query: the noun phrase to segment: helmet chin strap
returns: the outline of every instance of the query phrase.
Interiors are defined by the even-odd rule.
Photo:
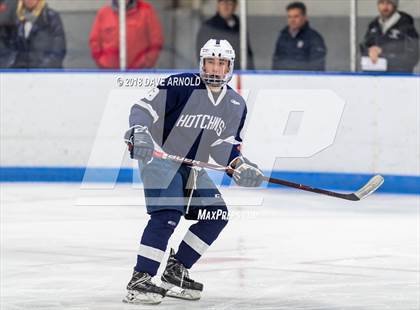
[[[201,77],[205,83],[209,86],[214,87],[212,88],[218,87],[220,88],[224,86],[224,84],[226,84],[225,78],[217,75],[214,75],[203,72],[201,75]]]
[[[221,91],[223,86],[220,86],[208,85],[208,89],[209,88],[211,92],[213,92],[217,93]]]

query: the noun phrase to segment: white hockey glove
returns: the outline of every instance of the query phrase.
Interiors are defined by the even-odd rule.
[[[254,164],[245,158],[243,157],[239,157],[234,159],[229,166],[234,170],[232,176],[236,184],[240,186],[247,187],[256,187],[260,186],[263,181],[263,174],[256,164]]]
[[[154,144],[151,136],[148,131],[147,127],[137,125],[132,127],[125,133],[124,137],[129,149],[131,158],[138,160],[145,164],[149,163],[152,159],[154,148]]]

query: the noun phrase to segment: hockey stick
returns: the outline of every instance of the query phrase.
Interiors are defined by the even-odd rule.
[[[302,190],[315,193],[321,194],[352,201],[358,201],[364,199],[378,189],[384,182],[384,178],[380,175],[375,175],[362,187],[354,193],[345,194],[327,190],[315,188],[309,186],[288,181],[264,176],[263,177],[264,180],[270,183],[277,184]],[[215,164],[207,163],[178,156],[174,155],[167,154],[162,152],[154,151],[153,157],[163,159],[168,159],[178,163],[204,168],[231,173],[234,171],[232,168],[219,165]]]

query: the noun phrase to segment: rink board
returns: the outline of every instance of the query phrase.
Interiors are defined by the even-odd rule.
[[[355,189],[370,175],[379,173],[385,176],[384,192],[403,193],[419,193],[420,150],[419,146],[420,100],[420,76],[336,74],[256,73],[245,72],[241,76],[242,93],[249,101],[250,112],[248,118],[252,120],[256,107],[271,106],[260,123],[254,122],[251,131],[245,133],[254,143],[253,147],[245,149],[245,154],[274,176],[321,187],[341,189]],[[50,72],[0,72],[1,130],[1,155],[0,182],[81,182],[86,169],[94,173],[84,182],[132,182],[133,164],[128,158],[121,138],[127,126],[127,117],[134,98],[139,98],[149,90],[144,87],[119,87],[117,79],[157,78],[167,76],[172,72],[117,73],[113,72]],[[333,141],[317,152],[309,151],[305,156],[292,158],[280,153],[291,144],[290,136],[283,134],[284,127],[276,128],[284,116],[272,112],[273,102],[257,102],[258,94],[275,90],[282,94],[295,91],[297,96],[307,91],[328,91],[344,102],[344,107]],[[297,102],[296,109],[300,110],[307,102]],[[231,82],[232,87],[237,87],[237,74]],[[260,144],[254,144],[257,137],[262,136]],[[269,164],[267,156],[273,156],[273,163]],[[319,105],[323,103],[315,99],[312,105]],[[329,119],[321,119],[321,126]],[[279,100],[278,105],[282,106],[286,103]],[[99,152],[101,144],[105,151]],[[221,184],[226,185],[225,179]]]
[[[2,167],[0,170],[0,181],[18,183],[22,182],[27,183],[35,182],[52,183],[79,183],[83,182],[100,183],[116,183],[114,184],[128,183],[139,184],[141,182],[137,176],[139,171],[125,168],[121,169],[90,168],[89,178],[85,179],[86,168],[32,167]],[[371,178],[371,174],[354,174],[322,173],[312,172],[308,173],[298,172],[272,171],[271,177],[282,179],[315,187],[349,191],[355,191],[368,181]],[[420,178],[415,176],[383,175],[385,181],[383,185],[377,192],[382,193],[413,194],[420,195]],[[232,184],[232,180],[228,176],[224,177],[220,180],[220,173],[214,172],[208,172],[215,182],[219,181],[218,185],[223,186],[228,186]],[[272,188],[286,188],[279,185],[273,184],[264,184],[263,187]]]

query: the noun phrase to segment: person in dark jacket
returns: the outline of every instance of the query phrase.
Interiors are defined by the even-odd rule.
[[[369,56],[373,63],[376,63],[379,57],[387,59],[387,72],[392,72],[411,73],[419,60],[419,36],[414,26],[413,18],[405,12],[398,11],[398,0],[378,0],[378,10],[380,14],[376,19],[369,24],[364,40],[361,45],[361,52],[363,56]]]
[[[307,17],[305,4],[300,2],[293,2],[286,7],[287,13],[288,25],[281,31],[276,44],[273,60],[272,70],[292,70],[315,71],[325,71],[325,61],[327,50],[324,40],[320,34],[309,26]]]
[[[234,13],[237,6],[237,0],[218,0],[217,7],[217,13],[211,18],[204,22],[199,30],[196,41],[196,51],[198,56],[201,48],[209,39],[215,39],[226,40],[230,42],[234,50],[237,51],[236,56],[234,69],[237,70],[241,68],[240,41],[240,21],[237,15]],[[248,38],[247,57],[247,68],[252,70],[255,68],[254,63],[253,54]]]
[[[17,9],[18,25],[16,47],[18,52],[16,62],[14,67],[19,68],[62,68],[64,59],[66,52],[66,43],[64,30],[60,16],[57,12],[51,9],[46,5],[45,0],[19,0]]]
[[[16,54],[14,46],[16,33],[16,12],[17,4],[16,0],[0,0],[0,68],[8,68],[12,67],[15,60]]]

